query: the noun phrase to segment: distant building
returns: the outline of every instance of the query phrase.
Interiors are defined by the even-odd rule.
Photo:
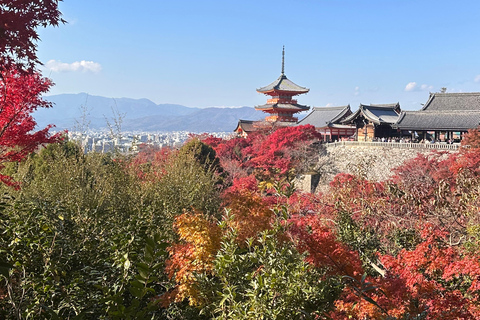
[[[441,141],[460,141],[462,134],[471,129],[477,128],[480,124],[480,92],[472,93],[431,93],[427,102],[421,110],[417,111],[408,111],[402,112],[398,120],[394,125],[395,128],[418,139]]]
[[[264,121],[239,120],[238,124],[234,131],[238,134],[244,136],[251,132],[256,131],[270,129],[277,127],[295,125],[299,118],[293,117],[296,113],[309,110],[308,106],[298,104],[297,100],[293,99],[294,96],[307,93],[309,89],[297,85],[287,78],[284,72],[285,52],[283,47],[282,54],[282,66],[281,75],[272,83],[264,87],[257,89],[258,92],[272,97],[263,105],[255,106],[255,109],[262,111],[268,114]]]
[[[239,120],[237,126],[234,130],[237,134],[245,138],[247,137],[249,133],[256,131],[254,124],[254,123],[258,121],[248,120]]]
[[[296,100],[293,99],[294,96],[302,94],[308,93],[309,89],[297,85],[287,78],[284,72],[284,56],[285,52],[283,48],[282,53],[282,68],[281,75],[272,83],[264,87],[257,89],[257,92],[271,96],[265,105],[255,106],[255,109],[270,114],[265,119],[265,121],[272,122],[285,122],[294,123],[299,120],[293,116],[296,113],[309,110],[308,106],[298,104]]]
[[[374,104],[368,105],[360,104],[359,109],[341,121],[341,123],[355,126],[356,130],[356,141],[372,141],[378,138],[386,138],[399,136],[397,130],[392,128],[399,118],[401,110],[398,102],[393,104]]]
[[[355,126],[349,125],[345,125],[341,123],[345,118],[352,114],[349,104],[348,106],[332,107],[315,107],[305,118],[298,122],[298,125],[311,125],[315,126],[316,130],[322,134],[323,140],[327,142],[338,141],[344,139],[348,139],[355,135],[356,131]]]

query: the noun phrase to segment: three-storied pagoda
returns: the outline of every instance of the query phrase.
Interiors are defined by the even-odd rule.
[[[259,110],[269,114],[264,120],[268,122],[277,122],[296,123],[298,119],[293,116],[295,113],[309,110],[308,106],[298,104],[296,100],[293,99],[294,96],[309,92],[309,89],[297,85],[288,79],[284,73],[285,51],[283,46],[282,55],[282,68],[280,77],[270,84],[264,87],[257,89],[257,92],[271,96],[271,99],[268,99],[266,104],[254,107]]]

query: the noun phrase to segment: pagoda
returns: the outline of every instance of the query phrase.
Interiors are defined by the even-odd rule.
[[[293,99],[294,96],[309,92],[309,89],[304,87],[299,86],[288,79],[285,74],[284,71],[285,51],[283,46],[282,55],[282,68],[280,77],[270,84],[264,87],[257,89],[257,92],[271,96],[265,105],[255,106],[255,109],[269,114],[264,120],[268,122],[277,122],[296,123],[298,119],[293,116],[295,113],[309,110],[308,106],[298,104],[296,100]]]

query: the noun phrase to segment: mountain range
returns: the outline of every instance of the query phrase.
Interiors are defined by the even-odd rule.
[[[52,108],[36,110],[34,117],[40,129],[49,124],[54,124],[56,130],[68,129],[74,131],[82,127],[97,130],[109,127],[108,123],[113,124],[117,120],[121,120],[121,131],[142,131],[146,132],[159,131],[186,131],[199,133],[204,132],[232,132],[237,125],[239,119],[254,120],[264,119],[265,114],[251,107],[225,108],[212,107],[206,108],[195,108],[174,104],[156,104],[149,99],[109,98],[83,93],[77,94],[62,94],[43,97],[54,104]]]

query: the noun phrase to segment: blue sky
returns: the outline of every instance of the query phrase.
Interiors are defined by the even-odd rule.
[[[447,87],[447,92],[465,92],[480,91],[480,1],[408,0],[255,0],[160,1],[156,0],[118,1],[108,0],[65,0],[59,6],[69,24],[40,30],[41,40],[38,44],[38,54],[44,65],[42,72],[56,83],[49,94],[85,92],[108,97],[148,98],[156,103],[174,103],[192,107],[227,106],[253,106],[265,103],[266,97],[254,90],[270,83],[280,75],[282,46],[285,45],[285,72],[289,79],[310,89],[310,93],[298,97],[299,103],[311,106],[337,106],[350,104],[354,110],[359,104],[400,102],[403,109],[416,110],[427,100],[429,92],[439,91],[441,87]]]

